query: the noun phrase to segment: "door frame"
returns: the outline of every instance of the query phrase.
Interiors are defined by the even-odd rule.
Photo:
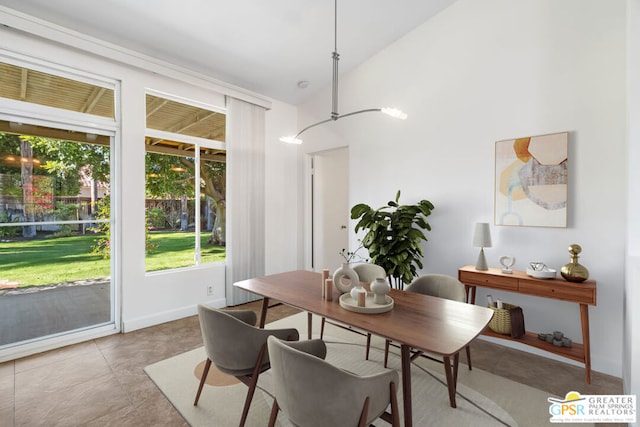
[[[326,153],[343,150],[348,156],[349,152],[349,146],[344,146],[308,153],[305,158],[305,178],[304,182],[305,188],[304,195],[306,225],[304,233],[305,248],[304,252],[305,256],[304,264],[306,269],[320,271],[324,268],[336,268],[339,266],[322,266],[314,265],[314,248],[316,239],[314,235],[316,218],[314,218],[314,192],[315,186],[319,179],[323,178],[314,167],[314,162],[317,157]],[[346,177],[345,181],[348,188],[349,166],[348,160],[344,172]],[[348,228],[347,229],[347,238],[345,244],[348,248]],[[347,196],[346,208],[348,212],[348,202],[349,196]],[[345,220],[348,226],[348,216]]]

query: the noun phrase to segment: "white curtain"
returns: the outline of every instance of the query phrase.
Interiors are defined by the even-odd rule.
[[[255,105],[227,96],[227,130],[226,134],[227,154],[227,179],[226,196],[227,206],[226,299],[227,305],[231,306],[258,299],[256,295],[234,288],[233,283],[241,280],[264,275],[265,267],[265,109]]]

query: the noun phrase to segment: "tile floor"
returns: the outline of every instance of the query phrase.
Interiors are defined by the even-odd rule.
[[[119,334],[0,364],[0,426],[187,426],[185,421],[145,374],[143,368],[150,364],[201,346],[202,342],[197,316],[195,316],[125,334]],[[593,372],[591,386],[584,383],[584,369],[482,341],[472,343],[472,365],[560,396],[573,389],[583,394],[622,394],[621,379]],[[298,312],[288,306],[277,306],[269,311],[268,322]],[[249,303],[247,307],[259,311],[260,303]]]

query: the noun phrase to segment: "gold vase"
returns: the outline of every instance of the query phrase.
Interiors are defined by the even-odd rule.
[[[568,281],[575,282],[582,282],[588,279],[589,275],[588,269],[582,265],[578,261],[579,255],[582,250],[581,246],[577,244],[573,244],[569,246],[568,250],[571,255],[571,262],[564,265],[561,269],[561,273],[562,277]]]

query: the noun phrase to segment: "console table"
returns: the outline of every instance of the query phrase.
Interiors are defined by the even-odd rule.
[[[583,344],[574,342],[570,348],[556,346],[538,338],[538,333],[526,332],[522,338],[511,338],[510,336],[496,333],[487,328],[482,334],[494,337],[516,341],[577,361],[584,364],[587,383],[591,384],[591,364],[588,305],[596,305],[596,281],[590,280],[579,283],[566,281],[562,278],[548,279],[539,279],[528,276],[525,272],[514,270],[512,274],[504,274],[499,268],[491,268],[487,271],[477,271],[474,266],[469,265],[458,269],[458,278],[464,285],[470,303],[475,303],[476,287],[497,289],[509,292],[559,300],[579,304]]]

